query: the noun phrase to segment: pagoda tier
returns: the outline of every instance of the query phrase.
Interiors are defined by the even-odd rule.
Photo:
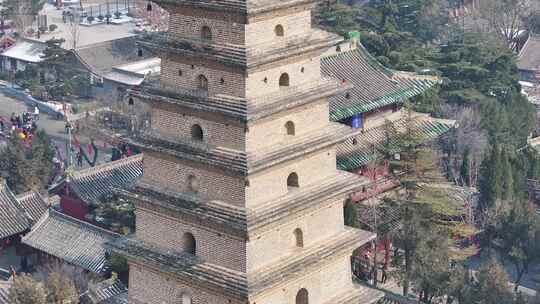
[[[126,142],[145,151],[150,151],[164,153],[183,159],[203,164],[215,166],[239,175],[246,175],[258,172],[267,168],[290,160],[305,154],[320,150],[344,141],[351,137],[359,135],[362,131],[337,123],[331,123],[328,127],[309,134],[297,137],[286,143],[281,143],[256,150],[248,154],[233,149],[195,142],[191,140],[170,139],[150,130],[133,137],[123,138]]]
[[[138,207],[159,212],[173,214],[186,221],[199,224],[204,219],[205,226],[228,234],[234,237],[249,239],[249,235],[255,235],[276,227],[288,221],[299,212],[307,212],[326,207],[369,185],[370,181],[366,178],[357,176],[347,172],[342,171],[335,177],[322,183],[288,194],[255,208],[243,208],[215,200],[205,200],[199,197],[185,193],[181,193],[143,182],[139,182],[129,189],[117,189],[116,193],[133,201]]]
[[[324,51],[330,47],[342,41],[342,38],[334,34],[319,30],[312,30],[309,34],[296,37],[292,37],[277,43],[261,43],[254,45],[246,46],[230,44],[220,44],[208,40],[188,38],[179,38],[164,34],[152,34],[144,36],[138,43],[142,46],[164,53],[181,55],[185,58],[200,59],[209,59],[227,65],[238,66],[244,68],[251,69],[276,61],[283,59],[289,59],[299,55],[305,56],[308,52]]]
[[[279,1],[259,0],[253,1],[231,0],[222,0],[218,1],[214,0],[207,0],[203,1],[197,0],[159,0],[155,1],[152,1],[166,8],[171,7],[182,7],[180,6],[190,7],[196,9],[206,9],[204,10],[223,12],[221,11],[237,13],[243,16],[248,17],[280,9],[285,9],[302,5],[305,6],[312,6],[319,1],[311,0],[291,0]]]
[[[175,252],[157,247],[137,239],[126,238],[110,245],[115,252],[122,254],[133,264],[141,263],[158,271],[175,276],[180,282],[186,281],[193,285],[205,289],[210,289],[225,296],[240,299],[247,299],[247,297],[256,297],[267,290],[275,288],[299,277],[324,268],[344,258],[348,261],[351,251],[375,238],[375,233],[348,228],[330,240],[316,244],[290,256],[281,259],[267,267],[262,268],[248,275],[212,264],[205,262],[202,258],[181,252]]]
[[[215,113],[240,122],[253,122],[271,115],[320,100],[344,91],[351,87],[341,83],[332,78],[324,78],[319,81],[297,87],[292,87],[284,89],[279,92],[247,100],[243,98],[222,94],[217,94],[210,96],[205,92],[198,90],[185,90],[168,88],[164,88],[158,85],[150,84],[144,85],[137,89],[130,91],[130,96],[138,98],[142,101],[150,104],[155,103],[165,103],[175,105],[179,107],[200,111]]]

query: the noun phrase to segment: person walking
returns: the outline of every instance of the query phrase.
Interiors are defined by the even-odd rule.
[[[37,120],[39,119],[40,110],[39,109],[36,105],[34,108],[34,119]]]

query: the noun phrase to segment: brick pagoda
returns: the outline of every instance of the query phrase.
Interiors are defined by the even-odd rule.
[[[144,174],[135,186],[119,192],[134,201],[136,206],[136,234],[113,245],[114,251],[127,257],[130,268],[129,303],[194,303],[309,304],[372,303],[381,297],[379,292],[353,283],[350,260],[352,250],[375,239],[375,234],[343,226],[343,198],[366,185],[367,179],[336,169],[335,145],[359,134],[361,130],[330,121],[328,98],[348,88],[342,81],[321,77],[320,57],[327,49],[340,43],[340,37],[311,27],[311,8],[316,4],[310,0],[203,1],[193,0],[157,0],[170,14],[169,33],[162,36],[154,35],[140,43],[158,50],[162,59],[159,85],[149,84],[131,93],[128,104],[147,103],[151,109],[150,127],[128,140],[144,152]]]

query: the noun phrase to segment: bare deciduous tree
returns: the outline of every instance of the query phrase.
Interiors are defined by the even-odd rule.
[[[530,0],[481,0],[479,7],[479,12],[481,17],[486,20],[490,31],[496,34],[513,48],[515,47],[515,42],[521,31],[525,29],[525,18],[529,15],[532,8]]]

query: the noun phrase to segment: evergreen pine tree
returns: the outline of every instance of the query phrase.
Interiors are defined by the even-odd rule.
[[[345,225],[352,227],[358,227],[357,209],[353,202],[349,199],[345,202],[344,209],[344,217]]]
[[[501,187],[502,185],[501,199],[507,201],[512,199],[514,190],[513,172],[508,153],[505,149],[501,149],[501,165],[499,166],[501,170],[500,174],[501,178]]]

